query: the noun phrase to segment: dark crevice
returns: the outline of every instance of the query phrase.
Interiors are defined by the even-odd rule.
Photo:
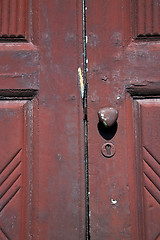
[[[143,41],[141,40],[146,41],[159,41],[160,39],[160,34],[156,33],[158,34],[154,33],[156,34],[151,34],[150,33],[143,35],[144,34],[140,34],[136,37],[135,41],[136,40]]]
[[[26,42],[28,41],[24,38],[26,37],[21,34],[17,35],[11,34],[12,35],[4,34],[0,36],[0,42],[3,42],[1,43],[6,42]]]
[[[104,124],[101,122],[100,121],[97,125],[97,128],[99,133],[102,137],[103,138],[106,140],[111,140],[115,135],[117,131],[118,127],[117,121],[113,126],[112,126],[108,128],[106,128]]]
[[[0,37],[0,43],[1,43],[5,42],[3,43],[11,42],[15,42],[13,43],[18,42],[29,42],[24,38],[14,38],[10,37],[10,38],[7,37],[3,38],[5,37]]]
[[[19,99],[17,100],[23,99],[21,100],[27,99],[29,100],[34,98],[38,93],[38,90],[32,89],[0,89],[0,100],[15,100]]]
[[[89,180],[88,155],[88,128],[87,109],[87,93],[88,89],[87,76],[87,60],[86,41],[86,0],[83,0],[83,55],[84,73],[84,97],[83,101],[84,119],[84,125],[85,143],[85,167],[86,193],[86,240],[90,240],[90,220],[89,215],[90,211],[89,206]]]

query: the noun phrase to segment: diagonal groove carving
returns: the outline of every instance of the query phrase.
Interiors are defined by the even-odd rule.
[[[159,164],[152,159],[145,158],[147,157],[145,156],[144,155],[144,160],[145,162],[152,170],[158,177],[160,177],[160,173]]]
[[[148,192],[158,203],[159,204],[160,204],[160,200],[156,198],[152,192],[145,186],[145,188]]]
[[[0,240],[9,240],[9,239],[6,234],[1,228],[0,230]]]
[[[20,154],[22,149],[19,149],[15,155],[13,157],[6,165],[2,170],[0,173],[0,185],[4,182],[7,177],[12,173],[20,161]]]
[[[12,159],[10,160],[2,170],[0,174],[0,212],[4,209],[6,205],[7,205],[20,189],[21,188],[20,184],[21,170],[21,160],[20,158],[21,154],[20,154],[22,149],[19,149]]]
[[[9,193],[8,194],[7,198],[5,194],[1,200],[2,200],[0,203],[0,213],[12,199],[17,193],[21,188],[21,187],[17,185],[17,186],[14,187],[14,189],[11,188]]]
[[[144,186],[145,188],[155,200],[159,203],[160,203],[160,193],[159,188],[160,190],[159,176],[160,168],[158,160],[154,157],[146,147],[143,147],[143,156],[144,158],[143,163],[144,181]]]
[[[5,184],[6,185],[2,190],[1,188],[1,192],[0,199],[6,194],[16,181],[20,178],[21,174],[18,175],[18,176],[13,179],[10,180],[12,181],[9,181],[7,185]]]
[[[160,192],[157,187],[153,184],[149,178],[144,174],[144,186],[146,189],[155,200],[160,204]]]
[[[147,152],[150,157],[152,157],[153,161],[154,160],[159,164],[160,164],[158,159],[156,159],[152,153],[145,147],[142,148]],[[143,150],[144,154],[146,153],[144,152]],[[149,158],[149,160],[150,160],[150,159]]]
[[[22,162],[18,162],[18,163],[10,173],[4,178],[2,176],[2,180],[0,182],[0,188],[3,184],[4,183],[7,181],[8,177],[9,179],[13,174],[14,176],[14,174],[16,171],[17,168],[19,170],[18,173],[20,170],[19,167],[21,163]]]
[[[160,184],[159,177],[153,170],[145,161],[145,159],[143,163],[144,169],[144,173],[148,178],[155,186],[156,187],[157,187],[159,191],[160,189]]]

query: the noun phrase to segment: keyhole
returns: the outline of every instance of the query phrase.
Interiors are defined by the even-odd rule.
[[[115,154],[115,147],[113,143],[104,143],[101,150],[103,155],[106,157],[110,158],[111,157]]]
[[[111,155],[111,145],[109,144],[107,144],[105,148],[106,148],[107,154],[108,156]]]

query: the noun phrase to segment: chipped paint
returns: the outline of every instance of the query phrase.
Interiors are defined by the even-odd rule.
[[[116,205],[117,204],[117,200],[111,199],[111,203],[112,205]]]
[[[81,68],[79,66],[78,71],[78,75],[80,90],[82,100],[84,97],[84,82]]]

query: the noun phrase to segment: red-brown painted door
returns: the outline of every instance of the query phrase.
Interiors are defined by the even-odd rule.
[[[78,68],[82,68],[83,59],[82,50],[82,1],[32,0],[0,0],[0,240],[50,240],[74,240],[85,239],[85,190],[83,150],[83,127],[82,106],[78,82]]]
[[[107,0],[93,0],[86,3],[87,34],[88,40],[87,46],[88,68],[88,130],[89,180],[90,240],[112,240],[128,239],[139,240],[153,240],[160,239],[160,195],[159,191],[160,183],[159,179],[160,171],[159,165],[160,159],[160,72],[160,0],[115,0],[111,1]],[[114,126],[106,128],[103,123],[99,123],[97,112],[101,109],[107,107],[115,108],[119,113],[118,119]],[[110,154],[115,153],[112,157],[107,157],[102,154]],[[110,113],[106,117],[114,117],[110,109]],[[110,148],[105,150],[106,142]]]

